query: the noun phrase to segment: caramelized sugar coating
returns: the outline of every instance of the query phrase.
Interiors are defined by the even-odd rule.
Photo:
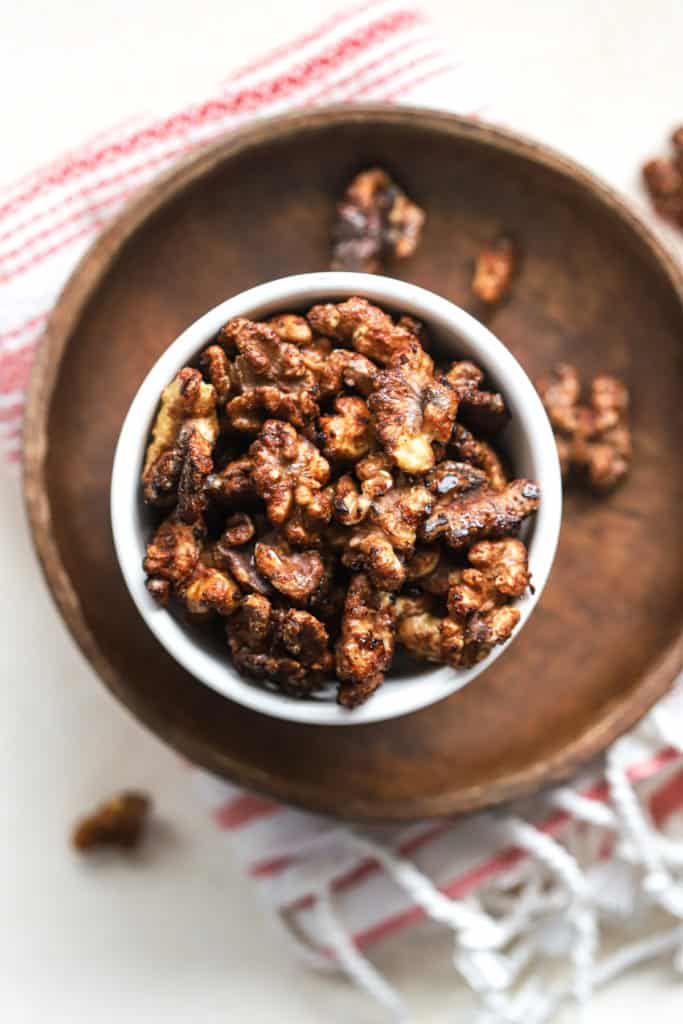
[[[88,852],[101,846],[110,846],[128,849],[135,847],[141,840],[151,806],[151,800],[145,793],[133,791],[123,791],[99,805],[93,813],[81,819],[74,828],[72,835],[72,843],[75,849],[81,852]]]
[[[353,708],[364,702],[381,684],[393,658],[395,639],[395,626],[393,610],[393,596],[385,591],[377,590],[366,574],[357,574],[352,578],[346,597],[342,622],[341,635],[336,647],[336,668],[339,681],[338,702],[348,708]]]
[[[150,541],[144,563],[148,589],[160,605],[172,601],[189,618],[215,630],[223,618],[230,656],[238,671],[293,696],[306,697],[336,676],[340,705],[355,708],[379,686],[390,666],[396,641],[414,656],[456,667],[470,666],[509,636],[520,615],[511,603],[530,585],[525,546],[513,535],[538,505],[538,489],[530,481],[510,480],[490,439],[507,423],[508,415],[502,395],[485,390],[482,371],[468,360],[435,369],[427,329],[409,316],[393,317],[361,297],[315,307],[305,316],[284,312],[261,324],[240,317],[227,323],[197,360],[202,372],[186,367],[164,392],[142,478],[146,497],[169,511]],[[604,377],[594,382],[590,400],[593,428],[605,436],[620,428],[627,399]],[[586,421],[571,390],[556,406],[566,430]]]
[[[632,443],[628,419],[629,393],[623,382],[613,376],[601,375],[594,378],[590,386],[587,404],[580,404],[581,383],[577,369],[569,364],[559,364],[551,375],[537,382],[538,390],[554,429],[563,477],[571,474],[597,492],[609,491],[622,481],[629,471],[632,452]]]
[[[352,180],[337,207],[337,216],[332,235],[331,270],[362,271],[368,273],[380,273],[386,259],[404,259],[413,254],[419,243],[425,219],[424,211],[412,201],[381,168],[373,168],[360,173]]]

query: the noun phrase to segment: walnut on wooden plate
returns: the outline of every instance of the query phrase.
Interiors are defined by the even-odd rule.
[[[587,404],[581,404],[581,381],[577,368],[568,364],[559,364],[549,376],[538,381],[537,386],[554,430],[563,477],[571,476],[587,484],[597,492],[609,491],[622,481],[629,471],[632,452],[632,443],[628,417],[629,391],[619,378],[603,374],[595,377],[590,384]]]
[[[510,417],[501,393],[487,387],[482,371],[470,361],[435,364],[428,328],[409,316],[394,316],[356,295],[342,302],[316,305],[305,314],[285,311],[263,323],[240,318],[228,322],[198,358],[199,368],[185,367],[164,392],[143,471],[143,494],[159,519],[148,544],[144,567],[152,596],[227,639],[227,654],[241,673],[292,697],[308,698],[336,676],[338,701],[346,708],[357,707],[382,684],[398,646],[414,657],[459,668],[472,665],[509,637],[520,616],[513,603],[530,585],[525,546],[516,534],[539,505],[539,490],[532,481],[510,479],[495,443]],[[610,394],[596,387],[592,407],[603,431],[610,429]]]

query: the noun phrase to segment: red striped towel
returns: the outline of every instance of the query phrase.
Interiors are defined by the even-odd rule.
[[[630,964],[662,950],[683,950],[683,849],[664,834],[683,806],[683,698],[675,694],[659,705],[633,734],[617,743],[602,763],[575,782],[499,813],[362,831],[273,802],[196,771],[196,779],[209,804],[215,824],[230,835],[233,850],[301,955],[318,967],[342,967],[399,1018],[403,1013],[400,998],[362,953],[373,942],[428,916],[453,933],[455,968],[477,995],[490,1021],[548,1022],[564,999],[586,1000],[592,988]],[[53,304],[80,256],[131,195],[179,158],[247,119],[306,105],[345,101],[409,101],[477,116],[486,110],[486,97],[459,60],[442,48],[432,28],[418,10],[382,0],[346,8],[307,33],[230,74],[212,96],[162,119],[134,117],[0,191],[0,444],[9,460],[19,459],[23,397],[33,354]],[[613,917],[645,913],[653,907],[670,915],[672,926],[602,957],[599,939]],[[565,978],[543,981],[546,964],[564,953],[568,968]]]

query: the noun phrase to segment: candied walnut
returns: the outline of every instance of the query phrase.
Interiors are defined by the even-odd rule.
[[[370,413],[364,400],[358,396],[340,395],[334,401],[335,414],[321,416],[319,422],[321,444],[324,457],[347,461],[357,461],[369,452],[373,439]]]
[[[279,417],[300,427],[317,416],[319,410],[315,400],[318,390],[314,375],[306,365],[297,345],[282,340],[274,329],[265,323],[258,323],[242,318],[236,318],[222,328],[222,335],[231,340],[238,352],[233,365],[234,385],[240,393],[228,402],[225,412],[234,430],[257,431],[268,416]]]
[[[420,321],[408,315],[401,315],[397,322],[398,326],[411,332],[417,339],[424,348],[429,344],[429,334],[424,324]]]
[[[216,414],[216,393],[212,385],[203,382],[200,371],[187,367],[181,370],[162,393],[159,409],[152,431],[152,439],[147,448],[142,477],[145,499],[148,503],[162,507],[173,504],[185,461],[188,457],[187,438],[194,437],[193,449],[202,448],[206,456],[210,455],[218,435],[218,422]],[[181,431],[185,439],[184,446],[178,445]]]
[[[238,609],[241,599],[241,591],[229,573],[200,562],[191,575],[178,585],[178,595],[192,618],[199,620],[212,617],[213,613],[223,616],[229,616]]]
[[[212,554],[216,567],[227,570],[238,584],[241,590],[246,593],[255,593],[265,596],[273,595],[273,589],[267,580],[258,571],[255,560],[254,543],[235,548],[223,546],[220,538],[214,545]]]
[[[245,598],[238,613],[227,621],[227,637],[235,665],[242,671],[255,678],[273,682],[284,692],[292,696],[306,696],[319,687],[330,676],[333,666],[333,659],[329,644],[329,638],[325,625],[309,612],[295,609],[274,609],[266,597],[254,593]]]
[[[432,547],[418,546],[411,557],[406,561],[405,568],[405,580],[410,582],[432,576],[436,571],[440,561],[441,553],[437,547]]]
[[[409,199],[383,169],[373,168],[360,173],[352,180],[337,208],[337,217],[332,236],[332,256],[331,269],[375,273],[381,272],[384,258],[404,259],[413,254],[419,242],[425,218],[424,211]]]
[[[357,463],[355,469],[356,475],[361,483],[362,493],[370,499],[378,499],[394,486],[391,463],[387,455],[383,452],[373,452]]]
[[[325,360],[319,376],[320,397],[329,397],[338,393],[345,387],[358,390],[363,396],[367,397],[373,389],[377,369],[376,365],[360,353],[345,349],[334,349]]]
[[[287,541],[298,548],[318,547],[322,542],[333,513],[334,486],[329,486],[313,494],[307,505],[296,507],[284,526],[284,531]]]
[[[329,339],[314,335],[308,323],[304,317],[292,314],[283,314],[270,320],[268,325],[275,331],[282,340],[298,346],[304,364],[318,382],[325,371],[332,348]]]
[[[433,374],[433,362],[415,339],[411,344],[392,359],[390,367],[377,375],[374,390],[368,401],[376,433],[382,446],[393,462],[403,471],[410,474],[422,474],[434,466],[435,458],[432,446],[434,442],[446,443],[451,436],[458,404],[457,394],[445,378],[436,379]]]
[[[428,490],[438,497],[444,497],[453,493],[462,494],[485,485],[489,482],[486,473],[467,462],[459,462],[445,459],[426,474],[424,483]]]
[[[99,805],[93,813],[80,820],[75,827],[72,834],[72,844],[78,851],[86,852],[100,846],[114,846],[122,848],[131,848],[136,846],[142,838],[151,803],[150,798],[144,793],[132,791],[124,791]]]
[[[496,433],[505,427],[510,418],[502,394],[481,390],[484,374],[476,365],[468,361],[454,362],[444,377],[453,388],[458,398],[458,419],[476,434],[482,433],[488,435]]]
[[[427,594],[418,596],[401,596],[396,601],[395,607],[396,629],[396,639],[408,652],[419,659],[446,664],[456,667],[460,665],[464,643],[464,632],[462,624],[450,617],[435,615],[433,601]]]
[[[203,528],[182,522],[174,512],[161,523],[147,547],[143,568],[148,577],[148,588],[154,597],[165,592],[167,599],[168,590],[155,584],[151,586],[153,580],[161,580],[177,586],[194,572],[201,553],[204,536]]]
[[[364,523],[355,529],[349,539],[342,555],[343,564],[355,571],[365,570],[375,586],[382,589],[392,591],[399,590],[405,581],[405,568],[403,560],[397,553],[381,527]]]
[[[366,574],[358,574],[352,578],[345,601],[340,638],[336,646],[336,668],[339,681],[338,702],[349,709],[362,704],[382,682],[393,658],[395,631],[392,594],[374,588]]]
[[[212,499],[216,499],[221,504],[229,506],[248,503],[256,499],[256,491],[252,477],[252,463],[250,457],[246,456],[229,462],[220,472],[211,474],[205,480],[205,491]]]
[[[487,611],[503,598],[523,595],[529,586],[530,578],[527,548],[518,538],[507,537],[497,541],[481,541],[473,545],[468,552],[468,560],[474,569],[465,569],[460,578],[449,591],[448,603],[451,614],[462,615],[477,611]]]
[[[360,489],[353,477],[348,473],[338,479],[334,486],[334,514],[336,521],[345,526],[357,525],[365,518],[372,502],[386,494],[395,484],[391,471],[391,465],[385,453],[375,452],[358,462],[355,467],[355,472],[360,482]]]
[[[352,297],[341,303],[317,305],[308,312],[307,319],[315,331],[339,341],[350,344],[356,351],[377,363],[388,365],[396,354],[416,343],[415,335],[412,330],[394,323],[389,315],[366,299],[358,297]]]
[[[199,520],[206,506],[207,497],[205,491],[205,483],[213,468],[212,451],[213,445],[200,432],[197,427],[186,424],[181,431],[178,443],[181,466],[177,490],[178,500],[177,509],[179,517],[189,525]]]
[[[477,259],[471,286],[473,294],[486,304],[497,304],[507,293],[517,268],[517,254],[514,244],[509,238],[502,236],[481,248]]]
[[[597,491],[607,491],[617,485],[628,472],[632,453],[631,437],[628,422],[629,394],[623,383],[614,377],[603,375],[594,378],[590,388],[588,405],[580,405],[581,384],[576,368],[567,364],[559,364],[552,375],[537,382],[537,387],[555,432],[561,467],[564,477],[573,471]]]
[[[254,523],[251,517],[243,513],[237,513],[226,520],[224,528],[218,543],[223,547],[236,547],[247,543],[254,537],[255,531]]]
[[[433,507],[433,497],[427,489],[420,485],[395,487],[369,504],[365,521],[353,531],[342,556],[343,564],[354,570],[365,570],[376,587],[391,591],[400,589],[406,579],[405,560],[413,554],[418,526]]]
[[[669,159],[654,159],[645,164],[643,168],[643,176],[655,210],[663,217],[683,227],[683,168],[679,153],[678,165]]]
[[[493,647],[506,641],[519,621],[519,610],[510,606],[510,597],[523,595],[530,583],[527,549],[523,543],[515,538],[507,537],[498,541],[482,541],[472,547],[468,553],[468,559],[475,568],[463,570],[461,577],[448,592],[448,609],[450,616],[463,624],[465,642],[462,658],[463,665],[470,666],[485,657]]]
[[[266,502],[268,518],[276,525],[282,525],[297,508],[306,509],[329,479],[329,465],[310,441],[298,434],[290,424],[275,420],[268,420],[263,426],[257,440],[250,446],[249,453],[252,463],[252,476],[257,493]]]
[[[294,314],[282,314],[268,321],[268,325],[278,336],[282,340],[301,347],[309,345],[313,340],[313,333],[307,321],[304,317]]]
[[[221,406],[225,404],[232,393],[233,387],[230,370],[231,364],[225,351],[220,345],[214,344],[204,349],[199,358],[199,363],[202,370],[215,390],[218,402]]]
[[[273,534],[265,537],[256,544],[254,550],[256,567],[259,573],[268,580],[284,596],[297,603],[304,603],[316,593],[320,586],[325,571],[321,555],[316,551],[294,551],[283,537]]]
[[[419,579],[418,584],[423,592],[442,598],[446,597],[450,589],[461,580],[463,569],[453,559],[447,556],[442,556],[437,566],[433,571]]]
[[[494,491],[488,488],[478,488],[463,494],[457,494],[439,503],[431,515],[425,520],[420,528],[420,536],[422,540],[430,542],[442,537],[456,550],[464,548],[481,539],[499,537],[516,532],[524,519],[537,510],[540,500],[540,491],[536,484],[527,480],[514,480],[501,491]]]
[[[344,526],[353,526],[358,524],[365,518],[369,505],[369,501],[360,491],[353,477],[349,474],[345,474],[337,480],[334,486],[333,513],[337,522]]]
[[[459,459],[470,463],[485,473],[488,479],[490,487],[494,490],[503,490],[508,482],[507,476],[500,459],[491,445],[484,441],[478,440],[461,424],[456,423],[447,446]]]

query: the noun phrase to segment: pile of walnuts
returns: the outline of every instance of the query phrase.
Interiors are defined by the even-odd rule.
[[[398,643],[415,657],[458,667],[471,666],[509,637],[520,616],[512,601],[530,585],[526,547],[516,536],[523,521],[539,507],[539,488],[529,480],[510,480],[491,441],[509,419],[502,395],[483,390],[483,373],[469,361],[436,368],[424,326],[408,316],[396,318],[356,296],[341,303],[314,306],[305,317],[287,313],[261,323],[238,317],[225,325],[194,367],[184,367],[163,392],[141,476],[146,501],[164,516],[148,546],[144,566],[149,591],[161,605],[173,597],[196,622],[224,620],[231,659],[241,672],[295,696],[307,696],[337,676],[339,702],[349,709],[362,703],[382,682]]]

